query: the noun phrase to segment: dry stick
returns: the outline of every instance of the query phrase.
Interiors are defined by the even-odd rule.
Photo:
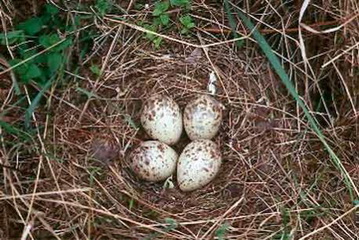
[[[347,53],[355,48],[359,46],[359,42],[356,43],[356,44],[343,51],[341,54],[339,54],[335,57],[321,66],[321,68],[324,68],[330,64],[338,59],[343,55]]]
[[[210,63],[218,78],[225,93],[228,101],[229,103],[231,102],[229,96],[228,92],[225,86],[224,85],[219,73],[216,66],[213,63],[208,53],[208,49],[206,46],[204,49],[203,47],[204,54],[205,52],[206,57]],[[202,46],[203,44],[204,46],[203,40],[199,32],[198,31],[197,36]]]
[[[96,178],[94,179],[96,182],[109,198],[110,198],[114,205],[121,205],[107,190]],[[125,207],[121,206],[123,207],[125,211],[127,211],[137,217],[143,220],[149,221],[151,222],[155,222],[154,220],[150,219],[148,219],[140,215],[136,215],[136,214]],[[84,194],[88,199],[89,197],[91,201],[100,206],[101,206],[102,209],[106,209],[106,208],[102,206],[88,195]],[[124,226],[129,227],[124,221],[121,221],[121,222]],[[179,233],[184,234],[184,233],[174,230],[174,231]],[[171,215],[170,213],[164,212],[168,215]],[[163,226],[163,224],[157,224],[159,226]],[[155,224],[150,224],[148,225],[154,226]],[[120,212],[120,208],[115,207],[117,208]],[[185,239],[188,239],[188,235],[186,235],[187,238]],[[125,193],[126,195],[129,193]],[[120,192],[123,193],[123,191]],[[128,196],[130,196],[129,194]],[[175,214],[171,214],[173,215]]]
[[[70,193],[82,192],[86,192],[91,190],[91,188],[81,188],[79,189],[74,189],[57,191],[39,192],[38,192],[34,194],[32,193],[28,194],[24,194],[15,196],[6,195],[0,198],[0,201],[5,200],[15,199],[22,198],[29,198],[35,196],[35,197],[42,196],[53,195],[57,194]]]
[[[345,91],[347,95],[352,108],[354,113],[354,116],[357,116],[358,114],[352,97],[347,84],[344,79],[343,76],[338,68],[334,62],[332,62],[332,64],[338,75],[340,79],[341,80],[344,87]]]
[[[330,223],[317,229],[314,231],[300,238],[299,240],[303,240],[323,230],[330,227],[331,226],[336,223],[343,218],[355,210],[359,208],[359,205],[356,205],[356,206],[352,208],[345,213],[340,216]]]
[[[40,159],[38,163],[38,168],[37,170],[35,182],[31,196],[30,204],[28,210],[28,214],[25,221],[28,225],[32,212],[33,205],[35,200],[35,195],[37,190],[38,184],[38,180],[39,180],[42,167],[43,163],[43,156],[40,155],[39,157]]]
[[[278,216],[282,214],[283,213],[278,211],[276,212],[264,213],[260,213],[244,215],[232,217],[223,218],[222,220],[234,221],[236,220],[252,218],[264,217],[268,216],[269,217],[274,216]],[[214,219],[202,220],[198,220],[183,222],[178,222],[179,225],[187,226],[188,225],[193,225],[202,224],[213,223],[221,219],[218,217]],[[315,208],[304,208],[302,209],[294,210],[290,210],[289,213],[300,213],[315,210]],[[158,226],[160,226],[163,224],[157,224],[153,225],[149,225],[154,227]]]
[[[55,183],[55,185],[59,192],[61,189],[56,177],[55,173],[51,164],[51,162],[48,156],[46,148],[41,136],[39,129],[38,123],[34,111],[32,114],[32,117],[34,121],[36,127],[38,140],[39,140],[41,148],[40,155],[41,153],[41,160],[42,158],[42,154],[45,156],[46,162],[50,170],[50,172],[52,176]],[[27,88],[28,87],[24,86],[25,92],[26,90],[26,95],[28,99],[29,105],[31,105],[31,100],[28,93]],[[66,205],[65,204],[65,209],[68,216],[70,217],[70,212]],[[64,198],[62,194],[60,194],[61,199],[64,200]],[[35,190],[36,190],[35,188],[33,194],[35,194]],[[41,163],[42,165],[42,160],[39,164]],[[32,206],[32,205],[33,204],[29,205]]]
[[[247,36],[242,37],[224,41],[213,43],[212,44],[200,45],[187,42],[176,38],[170,37],[166,35],[160,34],[156,32],[149,30],[146,29],[137,25],[128,23],[126,22],[115,19],[109,18],[110,17],[105,17],[103,18],[112,22],[118,23],[129,27],[142,32],[152,34],[156,36],[161,37],[168,40],[183,44],[189,46],[197,48],[206,48],[221,45],[238,41],[240,40],[249,39],[249,37]]]
[[[296,32],[294,33],[298,32],[299,28],[288,28],[284,29],[259,29],[257,30],[263,34],[269,34],[281,32],[289,33]],[[213,33],[228,33],[228,34],[232,32],[233,31],[229,29],[211,28],[205,28],[200,30]],[[306,26],[313,27],[324,26],[336,24],[342,21],[334,20],[333,21],[321,22],[308,25]],[[243,35],[248,34],[245,32],[240,32],[238,31],[236,32]]]
[[[6,173],[6,177],[10,183],[10,186],[13,194],[11,199],[13,200],[15,210],[21,219],[22,223],[26,226],[25,220],[22,216],[19,209],[17,202],[15,200],[15,193],[17,197],[18,196],[20,195],[19,193],[13,185],[12,178],[7,174]],[[46,230],[47,230],[52,233],[57,240],[61,240],[54,232],[50,225],[38,214],[35,214],[44,225]],[[20,201],[26,206],[29,207],[29,203],[25,201],[26,200],[20,197]],[[31,239],[33,239],[32,235],[31,237],[31,232],[29,232]],[[25,231],[27,231],[26,228]]]
[[[97,78],[93,88],[93,92],[94,91],[98,89],[96,88],[101,78],[106,67],[112,52],[119,36],[120,31],[122,30],[122,26],[120,25],[117,30],[116,34],[111,44],[107,54],[104,62],[101,68],[100,74]],[[91,98],[88,98],[81,113],[79,117],[79,122],[81,122],[81,120],[84,114],[87,109],[90,102]]]
[[[38,181],[40,177],[40,173],[42,168],[43,162],[43,157],[41,154],[39,157],[38,167],[37,171],[36,176],[34,187],[32,193],[32,195],[28,209],[28,214],[25,221],[28,226],[30,224],[29,221],[30,218],[32,213],[32,209],[34,202],[35,198],[35,194],[37,190],[38,185]],[[29,105],[31,105],[31,101],[26,87],[23,89],[25,89],[26,95],[28,99]],[[25,225],[25,231],[27,227]],[[34,119],[36,122],[35,116]]]
[[[2,24],[3,29],[5,36],[5,44],[9,54],[10,54],[11,58],[13,59],[15,58],[13,54],[9,45],[8,36],[7,37],[8,33],[5,21],[3,20],[3,16],[4,12],[2,11],[0,11],[0,16]]]
[[[93,90],[94,92],[98,89],[97,86],[106,68],[112,52],[114,48],[120,33],[122,29],[122,26],[118,26],[118,28],[115,36],[112,42],[108,51],[104,62],[102,66],[100,71],[100,75],[98,76],[94,85]],[[79,121],[80,123],[83,116],[89,105],[91,98],[88,98],[82,111],[79,117]],[[91,223],[89,220],[88,225],[88,231],[90,234],[91,230]],[[91,211],[91,218],[93,217],[93,213]],[[90,192],[90,195],[92,195],[92,192]],[[91,205],[91,202],[90,203]]]
[[[224,218],[243,201],[244,197],[241,197],[238,201],[231,206],[221,217],[217,220],[216,221],[208,230],[200,239],[200,240],[205,239],[207,235],[209,235],[214,228],[222,221],[223,221]]]
[[[148,229],[171,237],[176,237],[173,239],[178,239],[178,236],[174,234],[169,233],[156,228],[136,221],[126,217],[121,216],[117,214],[111,213],[108,209],[104,210],[93,208],[83,205],[65,201],[49,199],[39,198],[36,200],[41,201],[55,203],[62,204],[70,206],[88,210],[91,210],[100,214],[101,214],[112,217],[116,219],[128,222],[136,225],[140,227]],[[168,224],[164,224],[162,225],[166,225]]]
[[[55,47],[65,41],[68,38],[65,38],[60,41],[45,49],[20,62],[8,68],[1,72],[0,71],[0,76],[6,73],[11,71],[17,67],[27,62],[28,62],[33,59],[45,53],[51,49]]]
[[[319,34],[323,34],[330,33],[338,31],[346,25],[348,24],[359,16],[359,13],[358,13],[346,21],[343,21],[343,23],[341,25],[328,29],[320,31],[317,30],[310,27],[310,26],[303,23],[300,23],[300,26],[304,29],[312,33]]]

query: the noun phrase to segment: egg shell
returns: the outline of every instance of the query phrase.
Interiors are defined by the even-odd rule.
[[[175,171],[178,158],[178,153],[170,147],[164,143],[157,141],[145,141],[140,144],[130,155],[130,166],[134,173],[136,173],[141,179],[155,182],[164,180],[172,175]]]
[[[185,108],[184,113],[184,127],[186,132],[188,136],[191,140],[204,139],[212,139],[217,133],[221,124],[222,120],[222,109],[219,102],[212,97],[207,95],[203,95],[188,104]]]
[[[204,186],[214,179],[218,172],[220,168],[222,160],[221,154],[219,148],[217,144],[210,140],[195,140],[186,146],[179,158],[177,165],[177,179],[179,187],[182,191],[191,191],[200,188]]]
[[[170,145],[177,143],[181,136],[183,128],[182,114],[178,105],[173,99],[167,96],[159,95],[155,95],[151,97],[144,103],[143,108],[141,115],[141,123],[143,127],[150,137]]]

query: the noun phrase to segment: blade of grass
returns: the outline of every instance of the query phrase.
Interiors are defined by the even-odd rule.
[[[237,27],[236,21],[232,15],[230,11],[230,7],[228,1],[225,1],[224,4],[225,9],[232,32],[234,38],[240,38],[240,37],[236,30],[236,25]],[[241,48],[243,46],[244,42],[245,41],[241,40],[235,42],[238,48]]]
[[[312,116],[305,104],[301,99],[289,77],[282,66],[278,57],[274,54],[272,49],[265,39],[255,27],[255,26],[248,17],[237,9],[236,10],[237,14],[243,22],[246,27],[252,32],[254,38],[268,59],[272,67],[278,75],[285,86],[294,99],[303,111],[312,129],[316,134],[319,139],[322,143],[327,151],[334,165],[340,172],[343,175],[345,183],[347,187],[352,201],[356,200],[353,194],[354,189],[357,199],[359,196],[359,192],[349,174],[344,167],[341,161],[329,145],[326,140],[324,135],[320,129],[314,116]],[[229,4],[228,0],[225,0],[225,4]]]
[[[38,105],[42,97],[47,90],[51,87],[53,80],[53,78],[51,78],[37,94],[35,98],[32,101],[30,105],[27,109],[25,113],[25,125],[26,129],[30,129],[30,125],[31,117],[33,113]]]
[[[25,132],[19,129],[4,121],[0,120],[0,128],[1,128],[5,129],[3,130],[11,134],[15,135],[23,140],[28,140],[32,137]],[[1,138],[1,134],[0,136]]]

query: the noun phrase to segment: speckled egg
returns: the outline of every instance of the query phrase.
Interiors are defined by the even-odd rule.
[[[176,152],[170,147],[164,143],[157,141],[145,141],[140,144],[130,155],[130,166],[134,173],[136,173],[141,179],[155,182],[164,180],[169,177],[175,172],[178,156]]]
[[[200,188],[204,186],[214,179],[220,168],[222,160],[221,159],[221,154],[219,148],[216,143],[210,140],[195,140],[186,146],[179,158],[177,165],[177,179],[179,187],[182,191],[191,191]]]
[[[212,97],[206,95],[202,95],[193,101],[188,104],[185,108],[184,113],[184,127],[186,132],[188,136],[191,140],[204,139],[212,139],[217,133],[221,124],[222,120],[222,109],[219,102]]]
[[[177,143],[180,138],[183,129],[182,114],[178,105],[174,100],[167,96],[156,95],[149,98],[144,104],[143,109],[141,115],[141,123],[146,132],[154,139],[165,143],[171,145]]]

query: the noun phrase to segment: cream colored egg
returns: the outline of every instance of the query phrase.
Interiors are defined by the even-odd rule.
[[[164,143],[157,141],[145,141],[140,144],[130,155],[130,166],[134,173],[135,173],[142,179],[155,182],[164,180],[169,177],[175,172],[178,155],[175,150],[170,147]]]
[[[141,123],[146,132],[154,139],[165,143],[171,145],[177,143],[180,138],[183,129],[182,114],[178,105],[173,99],[167,96],[156,95],[149,98],[144,104],[143,109],[141,115]]]
[[[191,191],[200,188],[204,186],[214,179],[220,168],[222,160],[221,159],[221,154],[219,148],[216,143],[210,140],[195,140],[186,146],[179,158],[177,165],[177,179],[179,187],[182,191]]]
[[[217,133],[220,127],[222,120],[222,109],[219,102],[212,97],[206,95],[202,95],[193,101],[188,104],[185,108],[184,113],[184,127],[186,132],[188,136],[191,140],[204,139],[212,139]]]

